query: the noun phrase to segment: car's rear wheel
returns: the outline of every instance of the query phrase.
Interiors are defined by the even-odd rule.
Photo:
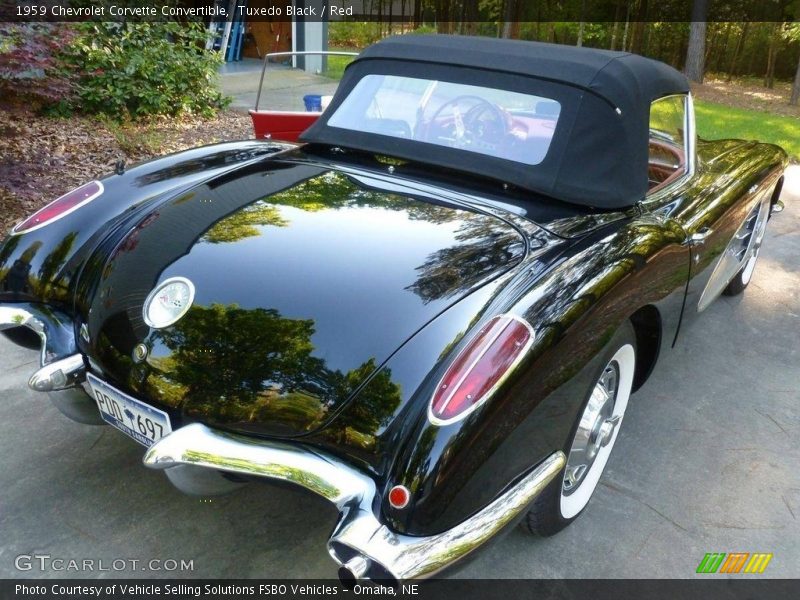
[[[587,505],[599,481],[617,437],[627,406],[633,383],[636,356],[635,333],[630,322],[626,322],[615,334],[601,362],[603,366],[596,376],[572,430],[571,440],[565,450],[567,460],[561,476],[556,478],[533,504],[522,524],[532,533],[545,536],[555,534],[575,520]]]

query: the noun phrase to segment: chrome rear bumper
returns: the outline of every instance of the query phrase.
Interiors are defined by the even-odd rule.
[[[320,495],[339,509],[339,519],[328,542],[329,553],[340,566],[339,575],[344,582],[365,579],[398,581],[432,576],[471,553],[511,523],[558,474],[565,463],[564,453],[556,451],[511,488],[474,515],[451,529],[432,536],[410,536],[396,533],[380,521],[375,482],[364,473],[335,457],[299,444],[269,441],[221,432],[200,424],[193,424],[178,429],[152,446],[145,454],[144,464],[150,468],[162,469],[178,488],[189,493],[224,493],[242,484],[222,477],[220,472],[290,482]],[[80,386],[85,380],[85,362],[76,347],[73,324],[68,317],[30,305],[0,305],[0,330],[26,326],[40,336],[42,347],[39,370],[30,378],[29,385],[33,390],[47,392],[59,410],[72,419],[84,423],[103,424],[95,403]]]
[[[339,509],[339,520],[328,542],[329,553],[340,566],[339,575],[344,581],[363,579],[398,581],[432,576],[469,554],[513,521],[560,472],[565,462],[564,452],[555,452],[510,489],[476,514],[451,529],[436,535],[419,537],[395,533],[379,520],[373,509],[376,490],[374,481],[362,472],[334,457],[301,445],[256,439],[217,431],[200,424],[192,424],[179,429],[152,446],[144,456],[144,464],[150,468],[170,470],[180,466],[209,469],[294,483],[327,499]]]
[[[82,356],[77,351],[73,322],[69,317],[57,311],[37,305],[27,304],[0,305],[0,331],[21,327],[25,327],[37,334],[40,339],[40,367],[30,378],[28,382],[30,389],[39,392],[46,392],[53,403],[64,415],[77,422],[95,425],[104,424],[95,403],[82,386],[85,380],[85,364]]]
[[[73,322],[69,317],[61,313],[32,304],[25,303],[10,305],[0,305],[0,331],[20,327],[25,327],[35,332],[41,340],[40,366],[44,366],[54,361],[73,355],[77,352],[75,341]]]

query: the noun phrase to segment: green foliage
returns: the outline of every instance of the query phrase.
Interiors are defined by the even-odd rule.
[[[708,102],[695,101],[695,107],[698,135],[702,138],[711,140],[734,138],[773,143],[783,147],[794,161],[800,160],[800,122],[797,118],[775,115],[758,111],[741,109]]]
[[[223,60],[218,53],[204,50],[208,33],[200,23],[181,24],[172,22],[148,23],[87,22],[77,25],[78,34],[64,51],[64,59],[67,66],[82,73],[76,87],[80,111],[110,115],[120,120],[155,115],[197,114],[211,116],[227,103],[218,88],[217,69]]]
[[[258,226],[268,226],[283,227],[287,225],[287,221],[281,216],[279,211],[275,206],[261,202],[257,202],[246,207],[219,221],[203,235],[202,241],[210,243],[219,243],[236,242],[248,237],[255,237],[260,234]]]
[[[353,59],[353,57],[345,56],[327,56],[327,69],[324,71],[323,75],[332,79],[340,80],[344,73],[344,71],[347,66]],[[347,47],[336,50],[349,51],[358,51],[358,49],[357,49]]]
[[[363,48],[381,39],[384,34],[381,23],[371,22],[333,21],[329,25],[329,45],[332,47],[348,47]]]
[[[436,33],[436,28],[432,26],[426,25],[422,25],[409,33],[414,34],[420,34],[418,35],[432,34]]]
[[[782,32],[782,37],[786,40],[790,42],[800,42],[800,23],[792,23],[786,24]]]

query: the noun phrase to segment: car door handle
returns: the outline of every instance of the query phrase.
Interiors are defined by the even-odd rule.
[[[712,233],[712,229],[708,227],[704,227],[687,237],[686,242],[685,240],[684,245],[693,246],[703,244],[706,240]]]

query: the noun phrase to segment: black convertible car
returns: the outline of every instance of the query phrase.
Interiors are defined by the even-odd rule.
[[[782,209],[779,197],[787,155],[777,146],[734,140],[706,142],[696,137],[690,87],[682,74],[663,64],[631,54],[523,42],[448,36],[404,36],[387,39],[365,50],[348,68],[332,102],[300,136],[300,144],[261,139],[198,148],[127,168],[71,191],[15,227],[0,247],[0,330],[15,342],[41,348],[41,365],[28,382],[76,421],[113,425],[145,446],[144,465],[163,471],[180,490],[199,494],[223,493],[251,481],[287,481],[334,502],[341,514],[327,544],[344,580],[418,578],[438,573],[514,522],[545,536],[566,527],[587,506],[619,433],[630,397],[646,381],[661,352],[720,294],[739,294],[751,279],[769,217]],[[289,129],[297,114],[274,113]]]

